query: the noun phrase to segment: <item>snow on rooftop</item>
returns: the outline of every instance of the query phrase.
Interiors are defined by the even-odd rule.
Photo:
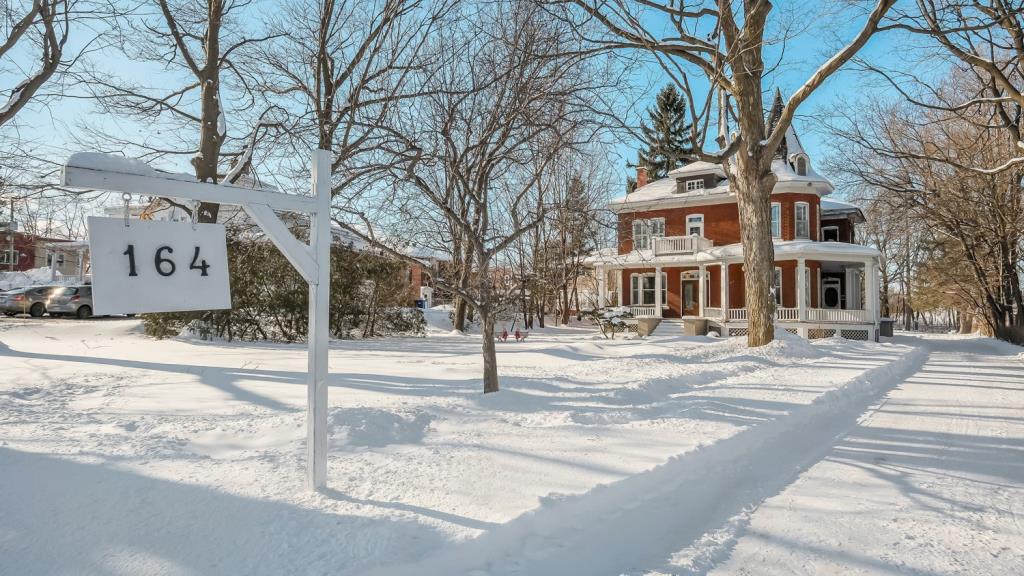
[[[821,207],[823,211],[841,211],[860,210],[859,206],[844,201],[833,199],[821,199]]]

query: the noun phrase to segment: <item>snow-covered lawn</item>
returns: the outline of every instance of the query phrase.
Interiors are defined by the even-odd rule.
[[[581,328],[533,332],[525,343],[498,343],[503,392],[481,395],[479,338],[432,333],[428,338],[333,343],[331,358],[331,450],[327,493],[304,493],[305,347],[152,340],[140,335],[137,321],[1,319],[0,324],[0,574],[467,574],[582,575],[723,573],[897,571],[903,566],[944,574],[962,563],[965,573],[1003,573],[1024,546],[1018,514],[1022,505],[1024,368],[1013,349],[982,339],[903,339],[884,344],[786,339],[750,352],[737,340],[666,338],[606,341]],[[915,390],[912,384],[937,361],[937,374],[960,388]],[[993,548],[955,559],[953,544]],[[955,516],[940,537],[929,533],[944,512]],[[941,555],[949,545],[947,564],[913,560],[913,554]],[[906,522],[916,526],[909,541],[900,529]]]

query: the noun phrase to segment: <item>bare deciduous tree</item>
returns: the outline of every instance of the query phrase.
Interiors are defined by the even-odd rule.
[[[692,118],[691,138],[695,156],[704,161],[724,164],[732,189],[737,195],[744,252],[746,306],[749,320],[748,345],[760,347],[774,338],[772,285],[774,256],[770,228],[770,195],[777,180],[770,166],[799,106],[835,72],[858,53],[876,31],[895,0],[873,0],[863,24],[850,41],[822,63],[786,101],[775,123],[766,122],[763,81],[767,71],[765,60],[766,36],[774,7],[770,0],[706,0],[693,2],[608,0],[562,0],[548,3],[566,8],[557,14],[579,27],[597,20],[609,32],[608,37],[594,40],[600,45],[618,49],[647,51],[655,56],[687,98]],[[708,149],[706,139],[717,112],[717,150]],[[705,84],[709,87],[704,94],[695,93]],[[699,76],[699,81],[691,81],[691,72]]]
[[[376,236],[373,228],[390,223],[387,234],[404,236],[406,215],[415,214],[443,224],[455,242],[454,251],[465,251],[465,281],[435,275],[438,284],[462,298],[477,314],[483,331],[484,393],[499,390],[494,338],[495,322],[513,283],[507,280],[506,255],[519,239],[542,223],[550,199],[543,184],[564,152],[586,146],[601,129],[599,95],[611,82],[588,58],[561,23],[552,20],[531,4],[518,2],[478,2],[469,7],[474,17],[453,19],[430,47],[437,66],[424,71],[423,97],[411,100],[391,118],[390,133],[397,141],[392,155],[403,160],[392,167],[392,178],[348,209],[352,217],[339,222],[398,257],[407,258],[386,236]]]
[[[64,49],[68,38],[73,1],[69,0],[34,0],[30,3],[14,2],[4,4],[0,11],[3,33],[0,45],[0,59],[9,59],[16,56],[20,57],[33,52],[39,67],[33,70],[12,90],[6,102],[0,109],[0,126],[9,122],[29,103],[40,88],[57,72],[64,62]]]

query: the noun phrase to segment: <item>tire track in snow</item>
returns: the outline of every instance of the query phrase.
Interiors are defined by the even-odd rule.
[[[699,563],[705,570],[725,553],[744,523],[743,516],[771,495],[778,494],[804,471],[826,455],[834,443],[895,384],[918,369],[927,357],[927,350],[915,348],[818,397],[810,404],[796,407],[787,415],[746,429],[729,438],[676,457],[651,470],[576,496],[544,499],[541,506],[473,540],[451,546],[419,562],[371,571],[374,575],[471,574],[475,576],[528,575],[591,576],[605,574],[640,574],[689,544],[704,544]]]

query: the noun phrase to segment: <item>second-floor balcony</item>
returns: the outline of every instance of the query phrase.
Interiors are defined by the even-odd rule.
[[[714,245],[712,241],[702,236],[696,235],[691,235],[687,236],[682,236],[660,237],[652,239],[653,249],[654,256],[664,255],[687,254],[691,254],[711,248]]]

